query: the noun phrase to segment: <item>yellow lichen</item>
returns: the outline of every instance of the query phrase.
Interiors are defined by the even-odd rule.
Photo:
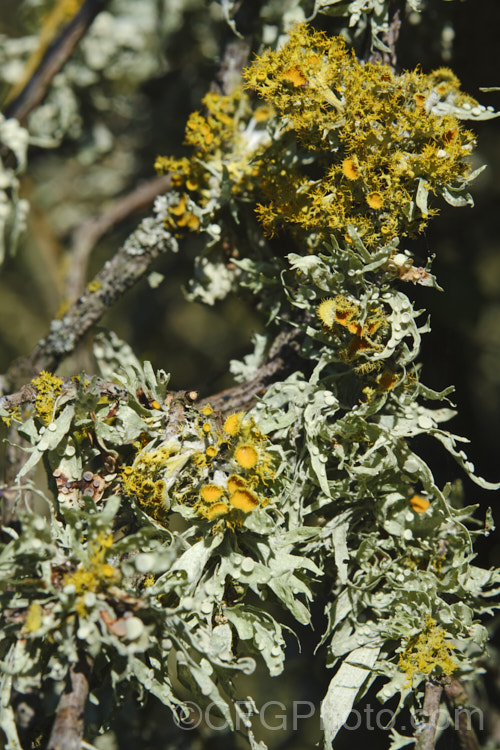
[[[203,514],[209,521],[214,520],[219,518],[229,513],[229,506],[224,502],[218,502],[203,510]]]
[[[372,306],[364,313],[359,303],[342,295],[331,298],[327,298],[320,303],[316,310],[317,315],[325,328],[332,333],[337,334],[344,330],[353,335],[349,341],[348,346],[339,352],[344,359],[351,360],[362,352],[371,350],[378,351],[382,348],[381,340],[388,327],[387,318],[382,307]],[[360,322],[364,316],[364,323]]]
[[[258,452],[254,446],[250,444],[241,444],[235,449],[234,456],[235,459],[240,466],[245,469],[251,469],[255,467],[259,459],[259,455]]]
[[[401,376],[387,369],[383,371],[383,372],[377,380],[377,384],[380,389],[386,391],[392,390],[399,381]]]
[[[204,485],[200,491],[201,496],[204,501],[210,504],[215,502],[221,498],[223,491],[218,485],[212,484]]]
[[[232,493],[239,489],[246,487],[246,480],[238,474],[233,474],[228,477],[227,483],[227,488],[229,493]]]
[[[285,81],[292,84],[294,86],[298,87],[307,85],[308,81],[306,77],[302,71],[295,65],[284,71],[281,75],[281,80]]]
[[[65,576],[63,582],[65,586],[73,586],[76,594],[83,594],[87,592],[95,592],[100,591],[106,588],[117,580],[119,576],[118,570],[108,563],[106,561],[113,544],[113,536],[104,532],[100,532],[95,540],[90,543],[90,552],[88,562],[80,564],[74,572]],[[83,605],[80,608],[83,613]]]
[[[452,657],[453,645],[446,642],[446,631],[436,626],[436,622],[431,616],[427,616],[423,630],[417,635],[409,639],[402,654],[399,658],[398,666],[407,676],[407,686],[411,684],[414,675],[428,675],[434,672],[438,675],[450,675],[456,670],[457,666]]]
[[[375,210],[379,210],[383,206],[384,202],[383,196],[378,192],[370,192],[366,197],[366,201],[370,208]]]
[[[213,422],[211,431],[203,437],[212,436],[217,439],[217,446],[208,446],[204,453],[194,452],[191,457],[195,472],[202,474],[204,480],[198,487],[196,493],[184,492],[177,496],[181,503],[192,507],[198,516],[209,521],[216,521],[218,530],[225,527],[235,529],[243,524],[242,514],[247,514],[269,501],[261,494],[267,484],[273,477],[273,458],[266,448],[268,439],[258,428],[253,418],[245,416],[244,411],[228,416],[221,433]],[[206,457],[211,447],[210,454],[214,460],[208,462]],[[175,489],[171,489],[172,497],[176,497]],[[226,474],[231,466],[234,473]],[[211,476],[218,480],[206,481]],[[237,436],[237,442],[233,441]]]
[[[185,462],[185,458],[176,456],[175,449],[165,445],[153,451],[140,451],[136,457],[133,466],[122,467],[121,476],[124,491],[127,496],[134,497],[142,509],[158,522],[164,525],[166,524],[166,487],[163,475],[175,470],[177,461],[180,467]]]
[[[9,428],[12,422],[22,422],[21,411],[20,406],[16,406],[9,411],[9,413],[1,417],[3,423]]]
[[[31,385],[36,389],[35,406],[35,410],[36,414],[44,424],[50,423],[53,417],[55,402],[56,398],[60,395],[64,381],[56,376],[44,370],[40,372],[39,376],[31,381]]]
[[[248,513],[255,509],[259,504],[259,500],[256,494],[252,491],[248,489],[236,489],[230,496],[229,501],[232,506],[246,513]]]
[[[357,180],[360,175],[359,167],[357,163],[354,158],[350,157],[345,159],[342,163],[342,170],[345,176],[350,180]]]
[[[329,239],[332,235],[348,244],[353,243],[351,226],[370,249],[398,237],[412,236],[422,231],[435,208],[425,210],[415,203],[417,192],[424,184],[430,194],[442,193],[444,187],[464,181],[471,173],[470,152],[475,143],[473,135],[454,116],[434,114],[438,107],[426,108],[428,101],[444,100],[452,93],[455,104],[476,103],[460,91],[459,80],[445,67],[427,75],[418,70],[395,75],[387,65],[358,61],[341,37],[332,38],[301,23],[292,29],[288,42],[275,51],[266,51],[257,56],[243,74],[248,85],[265,101],[253,109],[251,99],[238,87],[229,97],[211,92],[202,99],[203,110],[192,113],[186,125],[186,144],[193,148],[192,158],[157,157],[156,167],[159,172],[170,172],[174,191],[167,221],[169,228],[199,230],[201,212],[213,201],[210,185],[215,175],[229,177],[231,194],[253,204],[266,235],[273,236],[283,229]],[[300,148],[313,151],[316,168],[313,177],[307,160],[290,159],[289,138],[295,138]],[[266,124],[275,116],[273,143]]]
[[[225,433],[231,436],[235,436],[238,434],[243,416],[244,416],[244,412],[239,412],[231,415],[225,420],[223,428]]]
[[[267,198],[257,206],[257,212],[266,232],[271,236],[281,227],[299,226],[309,232],[337,233],[350,243],[346,228],[353,225],[368,247],[395,237],[416,234],[425,227],[426,212],[408,210],[423,177],[431,193],[471,173],[468,155],[475,139],[454,117],[425,112],[425,104],[430,96],[445,97],[451,89],[457,102],[471,101],[459,91],[459,82],[453,74],[445,69],[426,75],[417,70],[395,76],[389,67],[378,63],[361,63],[347,49],[343,38],[331,38],[300,23],[291,31],[289,41],[277,51],[267,51],[257,57],[245,72],[246,81],[289,125],[302,145],[315,151],[315,158],[324,168],[324,178],[311,179],[295,165],[283,171],[275,151],[272,160],[264,159],[258,176],[260,192]],[[445,160],[439,156],[439,140],[452,145]],[[329,147],[332,131],[341,148],[333,151]],[[355,154],[363,154],[362,171]],[[434,158],[429,159],[429,148],[434,147]],[[344,153],[344,158],[338,159],[336,153]]]
[[[40,629],[42,625],[43,619],[43,609],[38,602],[33,602],[28,608],[24,625],[24,631],[27,633],[34,633]]]
[[[187,206],[187,196],[183,194],[177,204],[170,206],[168,210],[171,217],[167,222],[171,227],[187,228],[191,230],[198,230],[200,223],[199,218]]]
[[[430,502],[425,498],[419,495],[413,495],[410,499],[410,503],[414,511],[420,514],[424,513],[430,506]]]

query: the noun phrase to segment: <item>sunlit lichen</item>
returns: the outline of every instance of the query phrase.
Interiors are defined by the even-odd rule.
[[[410,499],[410,504],[415,512],[421,514],[425,512],[430,506],[430,502],[425,498],[419,495],[413,495]]]
[[[431,616],[427,616],[423,630],[408,641],[398,663],[399,667],[407,676],[407,685],[411,684],[414,675],[428,675],[433,673],[437,676],[452,674],[458,667],[452,656],[454,646],[446,641],[446,631],[436,625],[436,621]]]
[[[56,376],[47,371],[43,370],[39,375],[31,381],[31,385],[36,389],[35,408],[36,414],[44,424],[48,424],[53,419],[55,402],[56,398],[60,395],[64,381]]]

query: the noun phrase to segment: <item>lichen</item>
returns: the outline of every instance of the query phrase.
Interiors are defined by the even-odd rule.
[[[36,389],[35,406],[35,410],[36,414],[43,424],[49,424],[52,420],[54,416],[54,410],[56,398],[60,395],[64,381],[60,378],[43,369],[38,376],[31,381],[31,385]]]
[[[437,626],[435,620],[429,615],[426,619],[424,628],[419,634],[409,639],[398,661],[399,668],[407,675],[407,685],[411,684],[415,674],[422,675],[448,676],[457,669],[457,665],[452,656],[454,646],[446,640],[447,634],[445,630]]]

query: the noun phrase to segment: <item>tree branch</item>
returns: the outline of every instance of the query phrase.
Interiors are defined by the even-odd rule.
[[[435,745],[434,741],[439,717],[439,708],[441,696],[443,689],[442,685],[430,681],[426,683],[423,707],[424,721],[423,726],[417,730],[415,745],[415,750],[434,750]]]
[[[480,750],[480,746],[474,730],[471,725],[470,714],[467,709],[468,703],[468,697],[462,684],[456,679],[452,678],[449,684],[444,686],[445,694],[449,710],[453,720],[453,725],[458,735],[459,743],[462,750]]]
[[[46,750],[81,750],[84,727],[84,713],[89,691],[90,662],[83,654],[77,663],[70,666],[68,673],[66,688],[60,698],[48,745]]]
[[[395,70],[397,65],[397,58],[396,47],[399,37],[400,30],[402,22],[402,16],[405,11],[406,2],[402,0],[393,0],[391,9],[389,10],[390,18],[387,31],[381,34],[381,40],[388,48],[388,52],[376,50],[368,58],[370,62],[380,62],[390,66]]]
[[[61,320],[53,320],[49,334],[37,344],[31,354],[15,361],[4,378],[14,389],[31,379],[43,369],[54,370],[62,359],[70,354],[85,334],[102,316],[120,296],[137,282],[148,270],[153,262],[167,249],[175,247],[175,239],[166,233],[161,219],[158,217],[146,219],[128,239],[112,259],[108,261],[80,297],[70,308]]]
[[[170,175],[163,175],[143,183],[124,196],[117,199],[110,208],[97,217],[93,217],[86,221],[74,232],[69,257],[69,268],[66,280],[66,294],[68,299],[72,301],[83,293],[88,262],[90,255],[100,239],[116,225],[133,213],[149,206],[158,195],[169,190],[171,181]]]
[[[25,385],[16,392],[8,395],[0,396],[0,407],[8,411],[12,411],[23,404],[34,402],[37,394],[35,386],[30,383]],[[101,395],[109,397],[110,399],[125,400],[128,398],[127,391],[118,384],[106,381],[100,378],[96,378],[97,387]],[[63,384],[61,390],[61,395],[71,398],[75,396],[77,391],[78,386],[73,379],[61,377]]]
[[[276,381],[285,379],[292,372],[304,364],[299,359],[300,340],[303,334],[301,328],[295,327],[281,332],[277,337],[270,348],[266,362],[258,369],[256,375],[250,380],[203,399],[200,403],[201,405],[209,403],[217,411],[221,412],[223,416],[236,412],[249,409],[255,404],[257,397],[263,394],[270,384]]]
[[[86,0],[74,17],[65,27],[48,49],[37,68],[18,96],[7,105],[4,112],[5,118],[15,118],[21,122],[25,120],[31,111],[43,100],[54,77],[62,68],[68,60],[79,41],[85,34],[99,12],[103,10],[109,0]]]

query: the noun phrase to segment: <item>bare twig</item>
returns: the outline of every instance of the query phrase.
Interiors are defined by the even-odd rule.
[[[43,369],[54,370],[62,359],[70,354],[88,330],[93,326],[121,295],[136,283],[148,270],[161,253],[173,246],[174,240],[165,232],[161,218],[147,218],[128,239],[122,248],[104,266],[77,301],[71,306],[62,319],[53,321],[48,335],[37,344],[31,354],[15,361],[11,366],[6,376],[7,381],[13,389],[30,380]]]
[[[426,683],[423,707],[422,711],[424,715],[423,724],[416,732],[415,750],[434,750],[435,745],[434,741],[439,717],[439,708],[441,696],[443,689],[442,685],[430,681]]]
[[[225,415],[243,410],[248,410],[255,404],[257,397],[262,395],[272,382],[285,379],[298,366],[299,350],[299,342],[302,335],[302,329],[294,327],[281,332],[271,346],[266,362],[258,369],[256,375],[250,380],[244,383],[225,390],[202,400],[201,404],[208,403],[217,411]]]
[[[0,396],[0,407],[8,411],[12,411],[23,404],[34,403],[37,394],[36,387],[30,383],[25,385],[16,392],[8,395]],[[95,378],[95,384],[101,396],[106,396],[111,399],[122,400],[127,400],[127,391],[122,387],[114,383],[106,381],[100,378]],[[62,385],[60,395],[70,399],[76,396],[78,385],[73,379],[61,377]]]
[[[62,68],[70,57],[77,44],[86,32],[99,12],[103,10],[109,0],[86,0],[81,8],[71,21],[62,31],[48,49],[37,68],[19,95],[7,105],[4,114],[6,118],[15,118],[23,122],[30,112],[43,100],[54,77]]]
[[[381,62],[395,69],[397,65],[397,61],[396,46],[398,41],[402,21],[401,17],[404,12],[405,4],[402,0],[394,0],[390,9],[390,18],[387,31],[381,34],[381,40],[388,48],[390,52],[375,50],[369,57],[369,62]]]
[[[115,226],[133,213],[149,206],[157,195],[170,189],[170,175],[162,175],[141,184],[129,193],[115,201],[110,208],[97,217],[93,217],[86,221],[74,232],[68,260],[69,268],[66,280],[66,295],[68,300],[74,301],[84,290],[88,261],[92,251],[102,237]]]
[[[480,746],[474,730],[471,725],[471,720],[470,713],[467,709],[468,705],[468,697],[462,684],[456,679],[452,678],[449,684],[444,688],[450,714],[454,720],[453,726],[457,732],[460,746],[462,750],[480,750]]]
[[[68,672],[66,688],[60,698],[48,745],[46,750],[80,750],[84,731],[84,713],[89,691],[89,683],[90,665],[89,661],[85,656],[81,656],[79,661],[75,664],[71,665]]]
[[[251,380],[205,398],[196,403],[201,407],[209,402],[215,411],[220,411],[223,416],[236,411],[247,410],[253,406],[258,396],[263,394],[270,383],[286,378],[298,365],[300,339],[302,335],[301,328],[293,328],[280,332],[270,348],[266,362],[258,369],[256,374]],[[0,407],[10,412],[24,404],[34,403],[37,393],[35,386],[28,382],[15,392],[0,397]],[[119,385],[96,377],[95,384],[102,396],[117,400],[127,400],[127,391]],[[61,377],[62,383],[61,394],[66,399],[75,397],[78,387],[77,383],[71,378]],[[171,393],[172,399],[181,399],[186,392],[180,391]],[[194,398],[188,396],[188,400],[193,402]]]

